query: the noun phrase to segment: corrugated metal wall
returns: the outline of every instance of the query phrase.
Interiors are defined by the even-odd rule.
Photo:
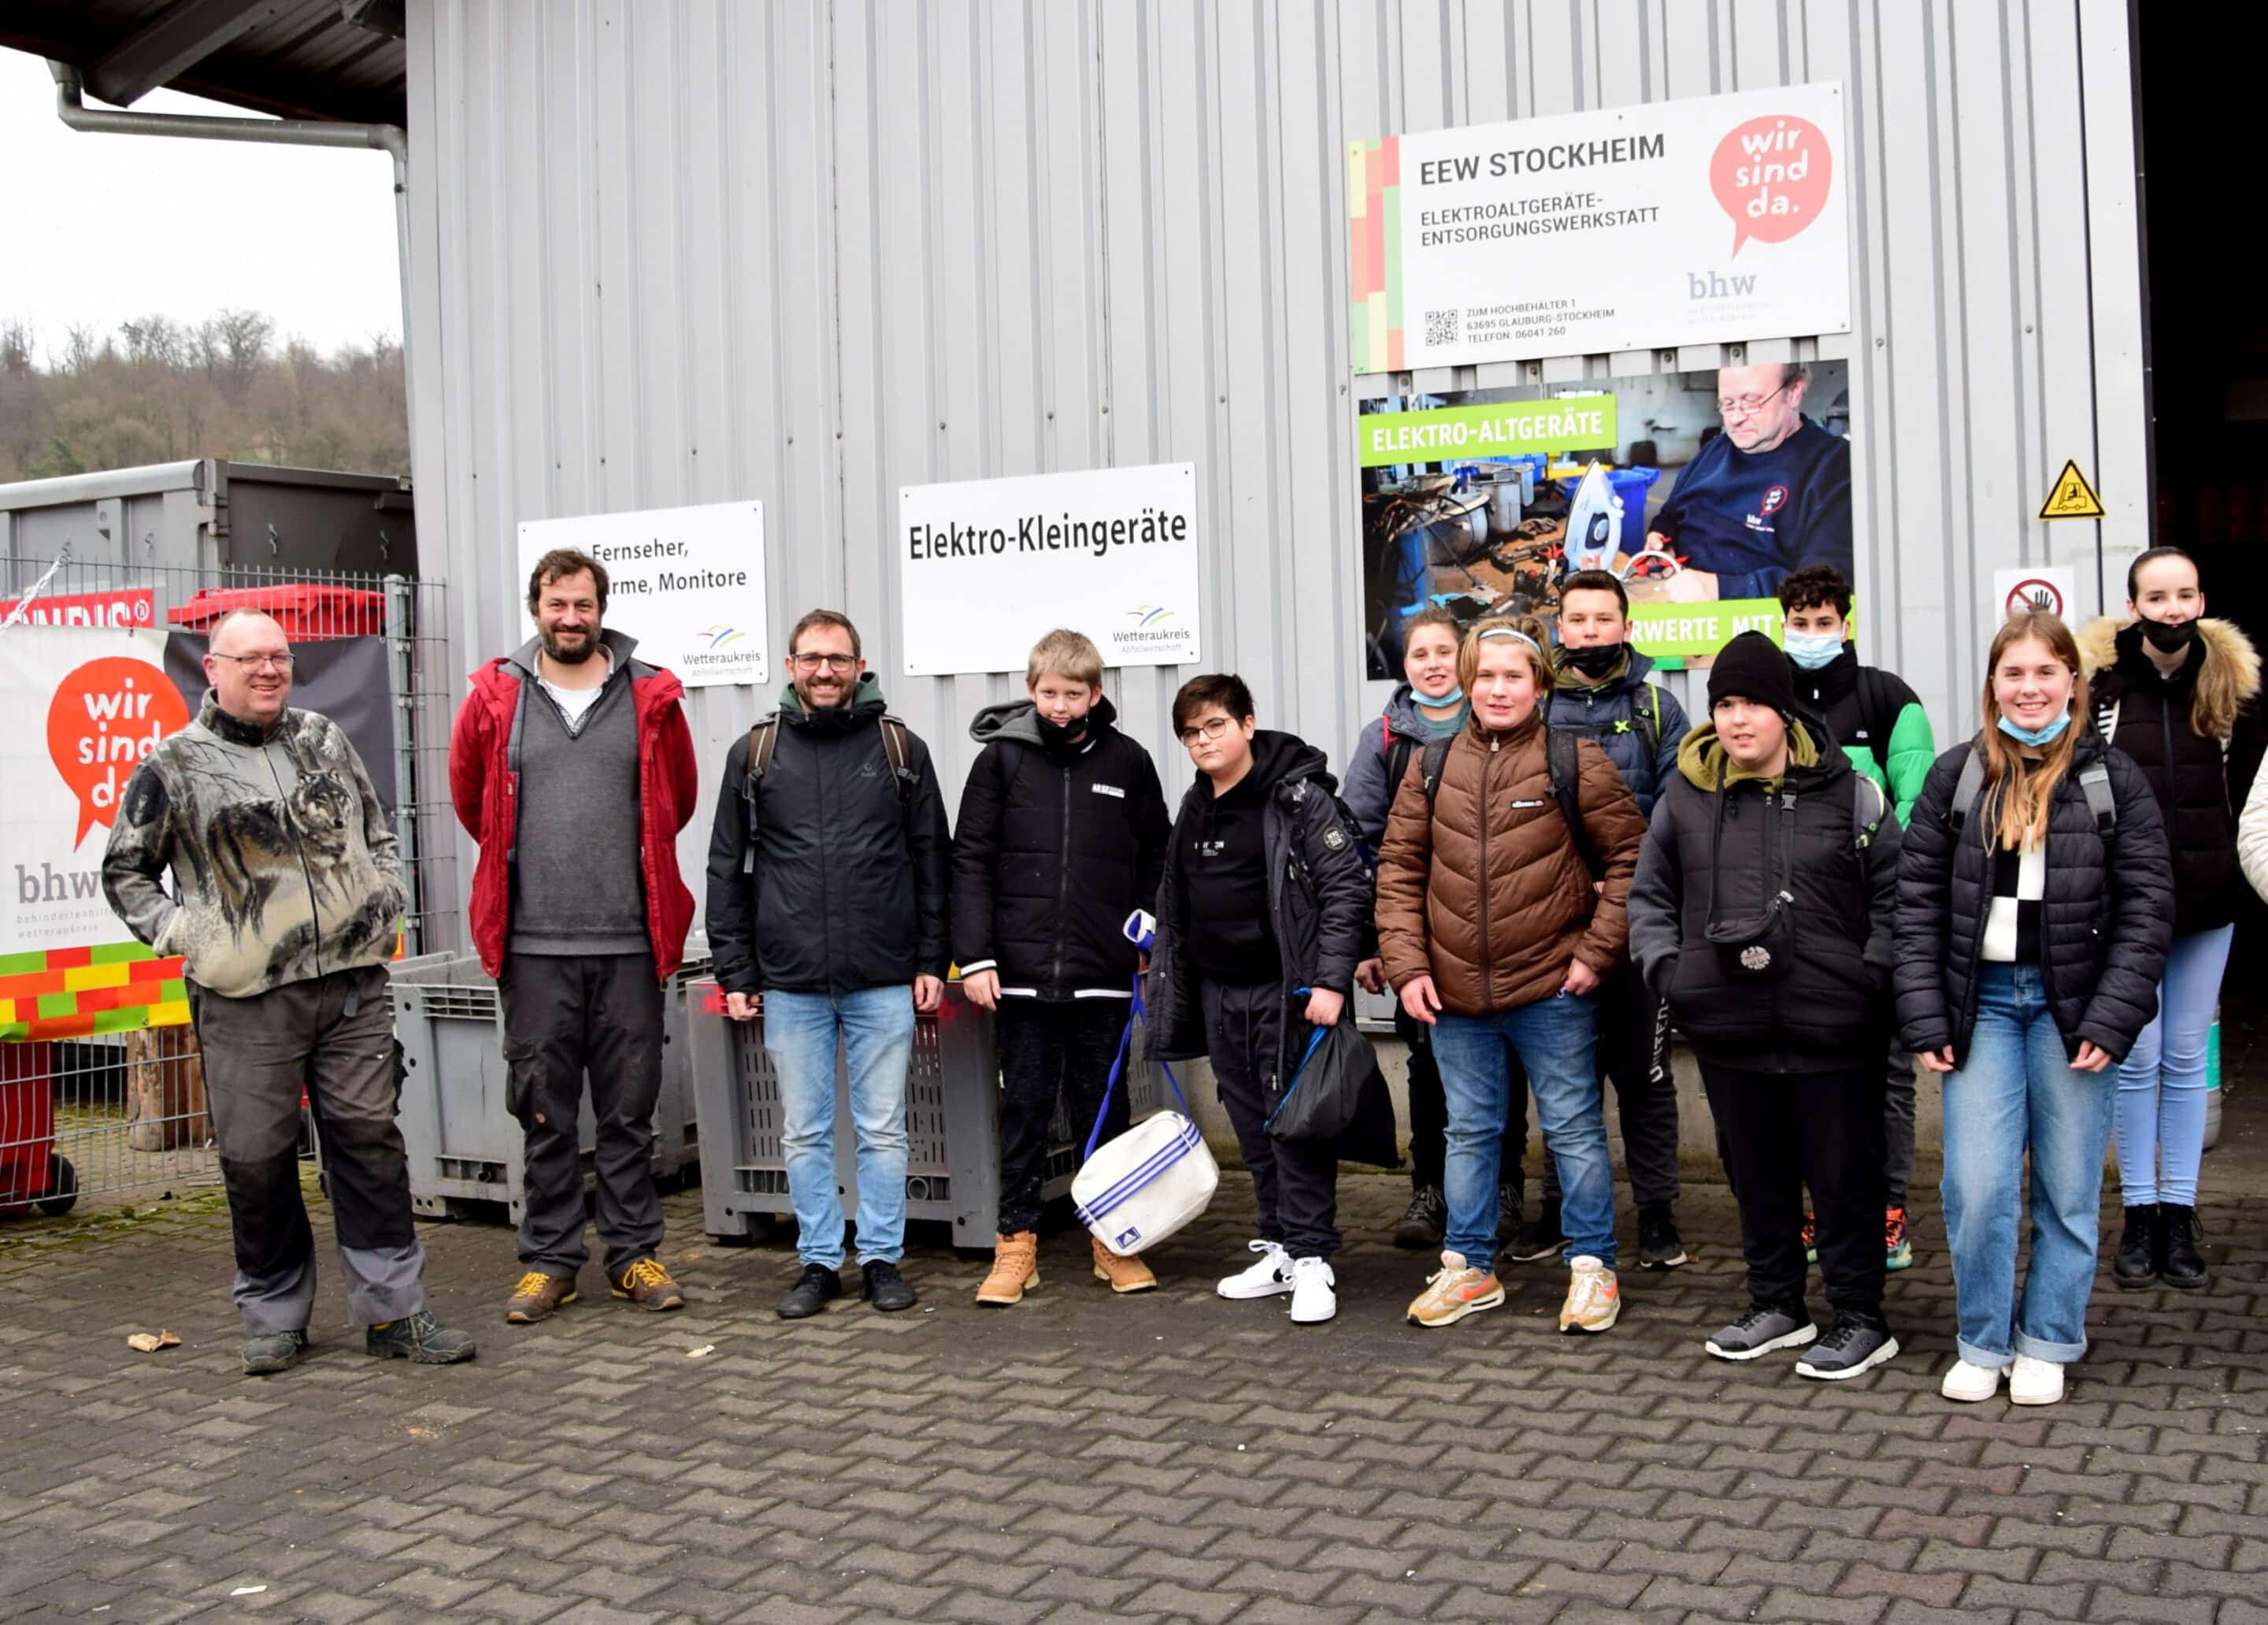
[[[932,744],[955,790],[970,753],[964,724],[1012,680],[898,678],[893,520],[898,485],[1120,463],[1194,460],[1206,521],[1205,666],[1244,672],[1264,714],[1341,754],[1372,707],[1358,677],[1353,400],[1387,385],[1347,375],[1343,141],[1359,137],[1819,79],[1845,81],[1852,115],[1856,331],[1784,352],[1851,358],[1861,571],[1877,657],[1904,670],[1946,730],[1974,721],[1979,572],[2013,563],[2077,562],[2090,580],[2098,546],[2139,547],[2146,513],[2125,11],[2118,0],[411,0],[413,427],[422,540],[452,580],[466,663],[518,639],[514,526],[524,519],[759,497],[766,503],[774,634],[816,602],[851,613],[895,707]],[[1175,784],[1186,770],[1166,720],[1179,670],[1113,676],[1122,715]],[[2030,519],[2063,457],[2080,456],[2114,509],[2102,527]],[[690,705],[711,785],[725,747],[769,696],[709,689]],[[1545,379],[1718,365],[1713,348],[1543,363]],[[1498,381],[1486,367],[1432,386]]]

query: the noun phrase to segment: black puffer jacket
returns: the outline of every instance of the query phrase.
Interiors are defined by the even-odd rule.
[[[1816,720],[1798,719],[1790,731],[1791,763],[1782,779],[1760,779],[1734,766],[1709,722],[1689,737],[1680,753],[1679,771],[1659,798],[1629,896],[1631,954],[1649,986],[1666,995],[1673,1021],[1698,1054],[1716,1064],[1758,1072],[1810,1072],[1846,1067],[1859,1055],[1879,1053],[1891,1025],[1889,983],[1900,830],[1880,787],[1858,774]],[[1793,896],[1793,959],[1786,974],[1770,981],[1735,975],[1708,935],[1711,916],[1754,918],[1771,892],[1783,887]]]
[[[1268,787],[1263,836],[1268,861],[1270,922],[1282,962],[1285,1018],[1280,1026],[1286,1045],[1307,1036],[1295,987],[1322,987],[1349,995],[1341,1021],[1353,1022],[1352,973],[1370,947],[1374,877],[1361,851],[1351,817],[1344,814],[1323,753],[1289,734],[1262,730],[1254,735],[1255,775]],[[1185,860],[1203,825],[1212,787],[1202,772],[1183,798],[1169,844],[1157,911],[1158,924],[1147,984],[1149,1030],[1165,1060],[1203,1056],[1207,1048],[1197,974],[1184,949],[1189,914]]]
[[[2090,1040],[2118,1060],[2154,1016],[2172,927],[2173,876],[2163,824],[2147,782],[2130,757],[2080,730],[2071,768],[2058,785],[2050,809],[2041,934],[2046,995],[2068,1052]],[[1897,1016],[1904,1045],[1918,1053],[1953,1045],[1956,1063],[1965,1061],[1976,1021],[1983,940],[1993,888],[1993,788],[1986,787],[1968,815],[1956,847],[1948,813],[1962,768],[1974,745],[1962,744],[1942,754],[1927,777],[1905,840],[1900,865],[1895,980]],[[2107,843],[2078,780],[2079,772],[2097,760],[2106,764],[2116,809],[2116,829]]]
[[[747,735],[735,741],[727,756],[714,820],[707,875],[706,925],[718,980],[727,992],[791,991],[841,993],[946,972],[950,842],[946,811],[925,745],[909,731],[907,742],[911,783],[902,797],[880,724],[886,709],[877,683],[868,676],[848,708],[806,713],[790,685],[782,695],[773,756],[757,793],[758,834],[752,874],[742,872],[747,851]]]
[[[2169,678],[2161,677],[2144,650],[2140,625],[2130,624],[2110,638],[2110,664],[2089,676],[2091,710],[2098,732],[2135,762],[2150,784],[2168,827],[2176,883],[2175,930],[2180,934],[2215,928],[2232,922],[2245,888],[2235,851],[2235,826],[2262,761],[2264,738],[2256,706],[2258,661],[2243,633],[2223,621],[2205,620],[2188,661]],[[2228,740],[2198,733],[2193,720],[2196,691],[2209,666],[2213,680],[2236,697]],[[2107,629],[2100,623],[2088,629],[2087,653],[2095,654]]]
[[[1153,909],[1170,827],[1156,770],[1146,750],[1115,728],[1109,700],[1101,698],[1089,713],[1086,734],[1076,745],[1047,744],[1030,700],[985,708],[972,723],[970,736],[984,745],[966,780],[954,832],[952,915],[955,955],[964,976],[987,967],[997,971],[1004,992],[1060,1002],[1086,991],[1126,994],[1138,955],[1123,929],[1130,912]]]

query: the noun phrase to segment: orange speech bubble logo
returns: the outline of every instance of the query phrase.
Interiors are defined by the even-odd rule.
[[[1711,163],[1711,184],[1718,203],[1736,225],[1733,255],[1751,238],[1776,243],[1785,241],[1804,230],[1823,212],[1832,177],[1832,159],[1827,139],[1816,125],[1800,117],[1773,115],[1749,120],[1735,128],[1719,143]]]
[[[95,824],[112,824],[125,787],[136,766],[163,738],[186,726],[190,720],[186,702],[158,667],[136,658],[113,655],[85,662],[67,674],[57,685],[47,718],[47,739],[50,759],[79,802],[74,849]]]

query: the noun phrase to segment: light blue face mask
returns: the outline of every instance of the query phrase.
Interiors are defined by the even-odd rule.
[[[2071,713],[2067,711],[2051,724],[2039,729],[2027,729],[2015,723],[2004,713],[1998,720],[1999,730],[2025,745],[2036,747],[2047,745],[2058,738],[2070,724],[2072,718]]]
[[[1446,708],[1462,704],[1465,698],[1465,693],[1461,684],[1454,686],[1446,693],[1439,697],[1429,697],[1416,690],[1413,683],[1410,694],[1414,704],[1431,708]]]
[[[1843,639],[1833,633],[1784,632],[1784,650],[1790,660],[1799,668],[1808,670],[1818,670],[1833,662],[1842,654],[1845,645]]]

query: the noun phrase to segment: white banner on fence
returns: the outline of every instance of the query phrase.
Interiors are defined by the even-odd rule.
[[[1195,465],[1177,463],[909,487],[901,491],[899,547],[904,671],[910,676],[1024,671],[1032,645],[1058,626],[1082,632],[1095,642],[1108,666],[1177,665],[1201,658]]]
[[[158,742],[191,720],[188,703],[164,671],[165,634],[155,631],[18,624],[0,633],[0,778],[9,786],[0,808],[0,954],[123,942],[129,934],[112,912],[100,889],[100,867],[108,831],[133,770]]]
[[[553,549],[574,548],[599,560],[611,578],[604,624],[638,639],[638,657],[672,670],[688,688],[740,683],[767,683],[769,673],[762,505],[745,502],[520,522],[519,527],[519,581],[525,583],[541,556]]]
[[[1845,332],[1851,326],[1845,103],[1840,84],[1818,84],[1359,141],[1349,144],[1353,370],[1361,373]]]

